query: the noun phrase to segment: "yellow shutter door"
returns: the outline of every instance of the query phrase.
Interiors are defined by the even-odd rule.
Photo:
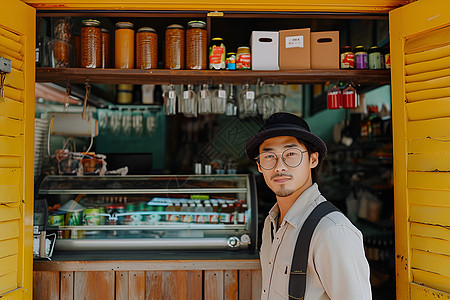
[[[395,209],[396,249],[397,299],[450,299],[450,1],[434,0],[420,0],[390,12],[393,110]]]
[[[6,58],[12,61],[11,73],[6,75],[4,86],[4,97],[0,97],[0,299],[32,299],[32,276],[33,192],[34,128],[34,67],[35,31],[35,10],[19,0],[0,1],[0,57]]]

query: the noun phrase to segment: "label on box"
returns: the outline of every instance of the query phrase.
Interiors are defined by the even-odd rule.
[[[300,36],[290,36],[285,38],[285,48],[303,48],[304,46],[304,39],[303,35],[298,35]]]

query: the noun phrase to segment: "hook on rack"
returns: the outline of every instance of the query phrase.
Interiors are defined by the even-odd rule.
[[[91,92],[91,86],[88,79],[87,81],[86,79],[85,84],[85,96],[83,106],[82,119],[86,119],[86,115],[87,101],[90,96]]]
[[[67,81],[66,84],[66,88],[64,100],[64,111],[65,113],[68,109],[69,105],[69,98],[71,91],[71,86],[70,81]]]

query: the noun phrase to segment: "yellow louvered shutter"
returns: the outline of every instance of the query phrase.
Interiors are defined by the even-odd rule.
[[[19,0],[0,1],[0,57],[11,59],[11,73],[6,75],[4,85],[4,97],[0,97],[0,299],[31,299],[32,285],[32,269],[33,197],[34,111],[34,75],[35,23],[35,10]]]
[[[421,0],[390,12],[394,143],[394,167],[397,287],[397,299],[450,299],[450,2],[437,0]]]

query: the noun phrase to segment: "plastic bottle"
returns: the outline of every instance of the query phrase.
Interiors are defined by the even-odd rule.
[[[229,224],[230,223],[231,215],[228,208],[228,204],[224,203],[221,205],[220,216],[220,223],[227,224]]]
[[[205,201],[204,210],[207,213],[211,213],[213,212],[213,208],[210,203],[206,203]],[[205,223],[214,223],[213,220],[213,215],[206,215],[205,213]]]
[[[248,205],[245,203],[243,203],[240,208],[238,215],[238,224],[245,224],[246,220],[246,216],[248,208]]]
[[[181,217],[181,222],[186,223],[190,222],[189,217],[190,219],[190,214],[182,214]],[[181,212],[190,212],[189,207],[187,203],[183,203],[181,208],[180,211]]]
[[[175,222],[177,221],[175,217],[177,216],[172,214],[167,214],[166,216],[166,220],[169,222]],[[171,203],[167,206],[166,211],[167,212],[176,211],[175,206],[174,207],[173,203]]]
[[[217,202],[213,202],[212,205],[212,209],[215,214],[213,215],[211,215],[210,222],[211,223],[215,224],[219,223],[220,220],[219,207]]]
[[[196,219],[196,223],[206,223],[205,215],[204,214],[205,210],[202,204],[198,203],[197,205],[196,203],[195,211],[196,215],[195,217]]]
[[[195,203],[190,203],[189,207],[189,211],[192,213],[195,213],[196,205]],[[187,222],[191,223],[196,221],[195,215],[194,214],[190,214],[188,218],[189,221]]]

